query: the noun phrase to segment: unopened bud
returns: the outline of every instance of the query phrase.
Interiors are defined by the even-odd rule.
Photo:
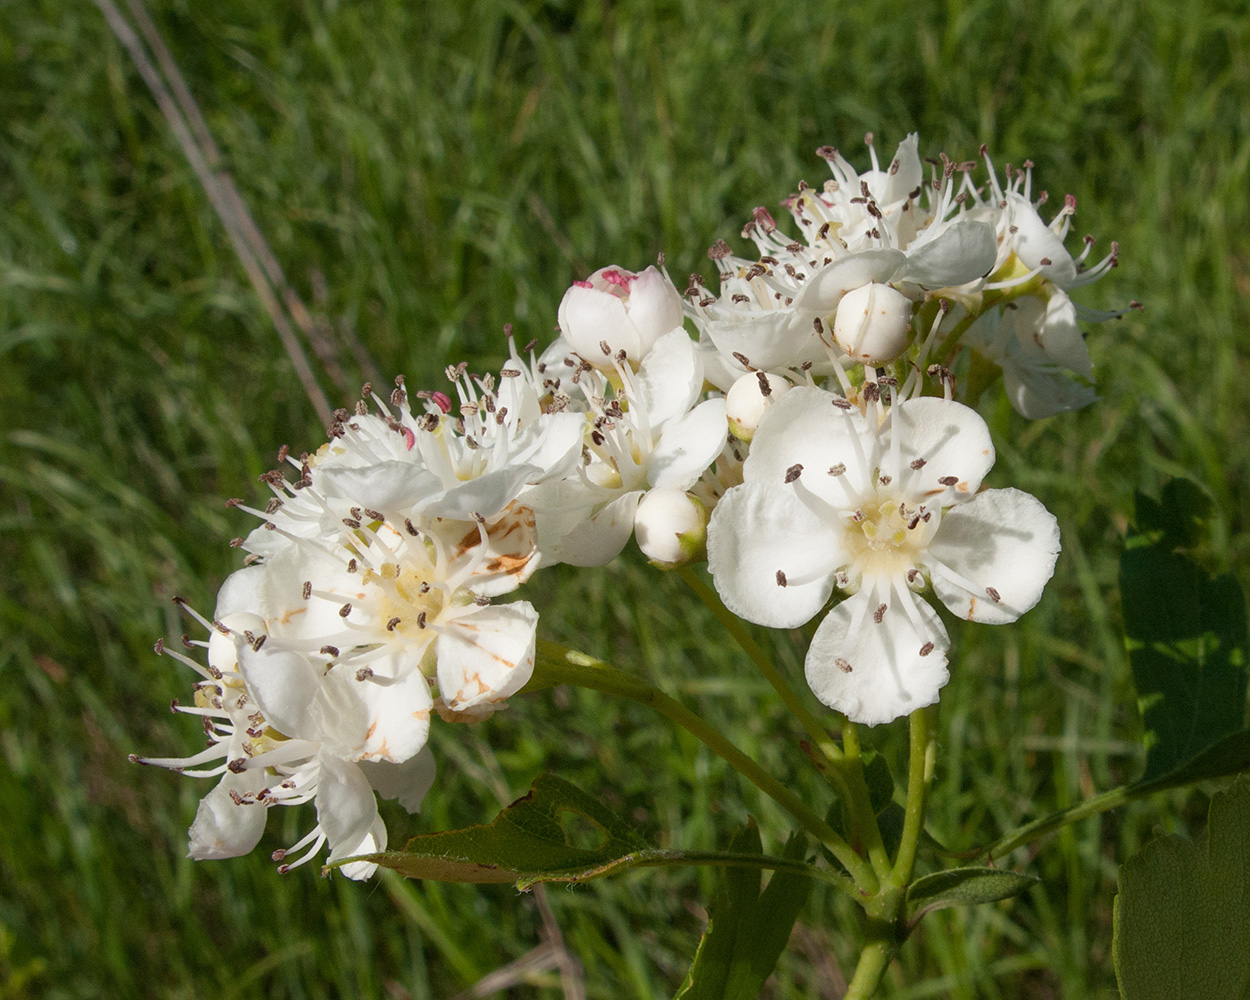
[[[561,331],[573,350],[593,366],[611,371],[615,357],[621,352],[635,369],[657,340],[684,323],[680,294],[665,274],[652,265],[638,274],[612,265],[597,271],[584,281],[577,282],[566,291],[558,310],[558,320]]]
[[[750,442],[763,415],[782,395],[792,387],[789,381],[780,376],[758,371],[741,376],[730,389],[726,396],[726,410],[730,432],[741,441]]]
[[[834,337],[837,342],[855,361],[870,365],[880,365],[892,361],[902,354],[908,344],[913,304],[905,295],[888,285],[870,282],[847,293],[838,305],[834,323]]]
[[[634,530],[639,549],[656,565],[662,568],[674,568],[697,560],[706,554],[706,530],[709,518],[708,510],[699,500],[683,491],[675,488],[656,488],[649,491],[640,501],[635,515]]]
[[[227,636],[214,628],[210,633],[208,644],[208,663],[214,668],[223,673],[231,673],[237,670],[239,651],[239,642],[243,640],[245,631],[257,637],[265,635],[268,630],[264,619],[254,614],[243,612],[226,614],[220,622],[233,633]]]

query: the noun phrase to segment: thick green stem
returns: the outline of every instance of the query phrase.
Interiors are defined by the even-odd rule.
[[[716,729],[696,714],[639,678],[616,669],[602,661],[552,642],[539,640],[538,663],[535,673],[536,687],[567,683],[627,698],[652,708],[691,734],[792,815],[807,832],[822,842],[850,874],[861,896],[870,896],[877,890],[878,882],[874,871],[831,826],[779,781],[731,743]]]
[[[867,1000],[874,996],[898,948],[893,924],[888,921],[871,920],[869,924],[868,940],[861,952],[857,968],[842,1000]]]

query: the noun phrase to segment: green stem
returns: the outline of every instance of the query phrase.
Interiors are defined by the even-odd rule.
[[[715,616],[725,629],[754,663],[807,733],[812,745],[818,748],[832,764],[842,758],[842,752],[825,728],[804,704],[798,695],[747,631],[741,620],[726,608],[717,595],[700,577],[694,569],[687,565],[676,570],[683,580]]]
[[[877,879],[885,877],[889,871],[889,860],[871,804],[871,797],[865,780],[856,733],[850,734],[855,748],[852,754],[847,737],[848,727],[853,730],[853,724],[847,722],[842,729],[846,752],[841,749],[749,633],[740,619],[727,609],[716,594],[691,566],[678,568],[679,575],[712,613],[754,663],[807,733],[811,745],[822,754],[827,766],[822,768],[817,762],[818,770],[830,777],[835,788],[850,811],[854,839],[865,848]]]
[[[869,859],[879,879],[886,880],[891,872],[891,866],[872,804],[863,766],[862,751],[856,724],[844,718],[842,728],[844,758],[841,767],[846,771],[845,780],[849,796],[848,802],[854,828],[867,850]]]
[[[869,938],[861,952],[857,968],[842,1000],[867,1000],[874,996],[897,949],[894,927],[890,921],[871,920],[869,924]]]
[[[903,831],[891,881],[895,887],[902,888],[911,882],[918,843],[922,832],[929,789],[932,783],[936,756],[936,726],[938,705],[914,711],[909,717],[910,737],[908,787]]]
[[[1021,826],[994,843],[975,853],[984,854],[991,858],[1002,857],[1017,849],[1062,827],[1138,799],[1158,790],[1149,788],[1134,790],[1132,786],[1119,786],[1068,808]]]
[[[917,846],[922,832],[928,793],[933,778],[936,752],[937,705],[913,712],[909,718],[910,735],[908,791],[903,832],[894,868],[878,895],[867,902],[867,940],[844,1000],[866,1000],[874,996],[907,931],[905,925],[907,888],[912,878]],[[858,750],[857,735],[847,742],[844,729],[844,745],[849,755],[853,744]]]
[[[627,698],[652,708],[691,734],[792,815],[807,832],[822,842],[850,874],[861,896],[871,896],[878,885],[874,871],[835,830],[784,785],[726,739],[716,728],[675,700],[638,678],[614,668],[602,661],[547,640],[539,640],[535,687],[566,683]]]

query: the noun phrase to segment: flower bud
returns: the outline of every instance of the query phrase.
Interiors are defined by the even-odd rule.
[[[238,672],[239,645],[244,641],[245,632],[257,637],[266,635],[268,630],[264,619],[252,613],[236,612],[224,616],[220,623],[230,630],[230,634],[222,633],[215,628],[211,631],[208,644],[208,663],[214,668],[224,673]]]
[[[622,351],[635,369],[658,338],[683,324],[682,304],[679,294],[668,278],[653,265],[638,274],[612,265],[595,272],[585,281],[577,282],[566,291],[558,309],[558,321],[563,335],[577,354],[596,367],[611,371],[615,355]]]
[[[750,442],[763,415],[784,393],[792,387],[790,382],[783,377],[760,371],[741,376],[730,389],[726,396],[726,409],[730,432],[741,441]]]
[[[870,282],[847,293],[838,305],[834,322],[834,337],[837,342],[855,361],[870,365],[880,365],[896,359],[907,347],[913,303],[902,293],[887,285]]]
[[[704,556],[709,516],[706,507],[694,497],[681,490],[673,488],[654,488],[647,493],[639,503],[635,516],[634,527],[635,537],[641,550],[654,564],[662,568],[672,568],[692,562]]]

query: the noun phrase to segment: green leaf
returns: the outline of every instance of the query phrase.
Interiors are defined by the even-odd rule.
[[[1180,836],[1157,837],[1126,862],[1119,872],[1119,892],[1115,900],[1113,953],[1118,980],[1123,1000],[1174,1000],[1179,996],[1208,1000],[1250,1000],[1250,780],[1242,779],[1212,798],[1206,835],[1197,843]]]
[[[1140,795],[1211,779],[1232,776],[1250,768],[1250,727],[1238,731],[1205,748],[1185,763],[1156,778],[1139,781],[1128,787],[1133,798]]]
[[[1035,877],[1002,869],[970,867],[945,870],[924,876],[912,883],[908,891],[908,902],[913,918],[923,912],[959,905],[975,905],[1000,901],[1019,894],[1041,881]]]
[[[744,869],[727,871],[723,885],[709,908],[709,923],[685,980],[674,1000],[754,1000],[772,971],[788,941],[795,920],[810,891],[811,879],[790,872],[776,871],[761,894],[759,872]],[[753,820],[731,841],[730,852],[759,855],[762,849],[758,831]],[[802,863],[807,840],[796,832],[784,850],[784,858]]]
[[[1213,577],[1177,546],[1196,544],[1202,519],[1209,511],[1209,503],[1194,485],[1175,480],[1166,486],[1160,504],[1138,494],[1138,531],[1131,535],[1121,561],[1121,592],[1127,644],[1146,731],[1147,763],[1141,782],[1149,783],[1181,770],[1206,749],[1245,727],[1249,651],[1244,593],[1232,575]]]
[[[758,848],[745,852],[701,852],[654,849],[626,823],[582,790],[558,777],[545,774],[538,777],[529,793],[508,806],[489,824],[410,838],[402,850],[339,860],[338,865],[353,860],[368,860],[412,878],[474,883],[514,883],[523,890],[539,882],[580,882],[640,867],[670,867],[684,865],[707,865],[727,868],[738,878],[737,869],[748,869],[745,877],[758,879],[760,869],[772,869],[803,880],[835,881],[838,877],[832,870],[812,866],[800,858],[763,856]]]

